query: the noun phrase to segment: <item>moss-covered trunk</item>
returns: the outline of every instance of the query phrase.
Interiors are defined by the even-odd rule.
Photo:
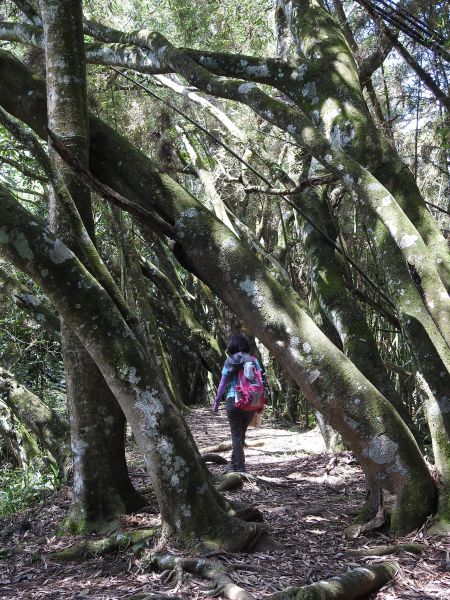
[[[450,396],[444,399],[437,399],[433,390],[431,390],[422,376],[418,373],[418,388],[422,391],[425,415],[429,425],[432,442],[435,466],[439,475],[440,483],[443,489],[440,490],[437,513],[435,519],[435,531],[449,533],[450,531]]]
[[[0,267],[0,293],[9,296],[12,302],[19,308],[27,312],[36,323],[43,327],[52,334],[55,338],[59,338],[59,331],[60,325],[58,315],[40,298],[30,289],[22,283],[15,277]]]
[[[242,319],[267,346],[299,385],[312,405],[326,415],[330,422],[343,436],[358,457],[367,476],[397,494],[397,505],[392,523],[393,530],[406,531],[418,526],[434,507],[435,489],[417,446],[401,420],[391,406],[344,355],[340,353],[318,329],[301,308],[301,302],[291,290],[284,291],[268,274],[247,248],[191,196],[167,175],[159,173],[151,161],[99,119],[90,118],[91,142],[90,166],[93,172],[101,179],[141,204],[177,226],[179,242],[175,249],[176,254],[214,290]],[[11,110],[17,112],[42,135],[45,122],[45,113],[39,115],[39,109],[44,105],[39,82],[33,81],[15,60],[15,76],[9,84],[24,98],[19,108],[10,102]],[[31,96],[24,96],[22,90],[31,88],[36,92]],[[4,65],[11,61],[0,52],[0,60]],[[0,86],[0,98],[5,97]],[[9,81],[9,68],[5,73]]]
[[[343,259],[323,236],[300,216],[302,243],[307,257],[311,275],[312,286],[322,311],[334,327],[340,339],[344,352],[367,378],[393,405],[405,421],[408,421],[408,415],[386,371],[376,343],[366,319],[351,290],[352,285]],[[333,222],[324,194],[309,188],[302,196],[300,203],[306,214],[334,241],[337,237],[337,223]]]
[[[449,290],[450,280],[450,254],[448,245],[426,205],[412,174],[374,122],[364,100],[355,62],[350,49],[339,26],[316,0],[278,0],[285,13],[300,54],[307,64],[300,83],[286,82],[290,94],[321,128],[335,147],[342,148],[361,164],[367,165],[369,170],[390,192],[425,242],[430,261],[436,265],[441,280]],[[437,438],[442,439],[450,430],[450,413],[448,406],[450,375],[450,355],[448,345],[423,300],[421,285],[416,273],[401,259],[386,226],[362,203],[359,210],[385,264],[389,264],[388,277],[389,291],[399,313],[401,324],[418,363],[418,368],[432,397],[432,411],[426,410],[431,432],[436,431],[436,418],[442,425],[444,433],[433,433],[433,445],[437,449]],[[449,496],[448,479],[445,474],[450,468],[447,451],[438,451],[438,466]],[[329,74],[329,65],[333,65],[332,77]]]
[[[203,208],[188,207],[188,200],[177,221],[180,242],[188,260],[198,273],[243,320],[289,372],[313,406],[323,413],[332,426],[340,433],[355,453],[372,485],[376,482],[379,487],[388,489],[397,496],[397,505],[392,518],[392,528],[399,531],[408,529],[417,519],[417,505],[410,502],[414,496],[420,504],[425,499],[420,510],[430,510],[434,502],[433,484],[419,451],[408,429],[388,402],[314,324],[302,308],[301,300],[290,290],[284,290],[271,277],[245,246]],[[422,490],[418,497],[417,488]]]
[[[68,453],[69,429],[67,423],[28,388],[18,382],[10,372],[0,367],[0,392],[2,399],[19,421],[36,436],[43,448],[51,454],[60,467],[63,467]]]
[[[116,397],[130,425],[144,458],[159,503],[164,530],[167,535],[176,534],[185,544],[200,540],[207,545],[232,551],[250,549],[262,533],[257,525],[243,522],[227,514],[227,505],[214,489],[188,428],[172,401],[160,371],[158,357],[142,345],[106,292],[64,244],[49,233],[37,219],[19,205],[4,187],[0,185],[0,251],[8,259],[38,282],[57,308],[64,319],[86,348]]]
[[[80,532],[100,528],[106,522],[125,512],[142,506],[145,502],[134,489],[128,475],[124,449],[124,416],[114,397],[97,367],[69,326],[61,320],[61,341],[65,368],[67,399],[71,430],[71,444],[73,456],[73,495],[71,507],[63,525],[65,529]],[[77,157],[86,164],[88,159],[88,127],[81,2],[41,0],[40,4],[43,19],[47,76],[48,120],[50,129],[63,138]],[[90,236],[94,240],[94,227],[89,190],[79,183],[70,170],[57,155],[53,155],[53,163],[64,180]],[[56,195],[51,194],[51,227],[75,252],[79,247],[77,237],[71,228],[63,206],[58,203]],[[116,464],[111,462],[112,457],[118,460]]]

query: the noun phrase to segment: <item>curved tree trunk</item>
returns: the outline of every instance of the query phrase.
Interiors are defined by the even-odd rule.
[[[0,247],[2,254],[39,283],[58,309],[63,318],[80,339],[99,368],[122,408],[144,457],[159,505],[165,535],[175,534],[184,542],[189,544],[200,539],[206,545],[231,551],[250,550],[263,533],[260,527],[228,516],[226,502],[214,489],[188,428],[171,399],[159,366],[159,357],[151,350],[142,345],[106,292],[63,243],[55,238],[29,213],[16,202],[4,187],[0,185]]]
[[[26,428],[35,435],[44,449],[48,450],[60,467],[64,465],[68,453],[69,427],[63,419],[26,387],[18,382],[11,373],[0,367],[0,393],[3,400],[18,420],[23,423]]]
[[[422,391],[425,414],[429,425],[434,457],[434,463],[440,479],[440,482],[443,488],[440,492],[434,530],[438,532],[450,533],[450,416],[450,397],[439,404],[432,390],[431,390],[422,376],[418,373],[418,388]]]
[[[291,95],[323,130],[332,144],[345,150],[360,163],[367,165],[372,174],[390,191],[405,214],[414,225],[426,244],[426,253],[437,267],[441,280],[449,290],[450,282],[450,254],[447,242],[441,233],[436,222],[426,206],[412,174],[391,145],[374,123],[364,100],[355,63],[350,49],[338,25],[316,0],[278,0],[288,19],[300,55],[309,61],[300,85],[287,82]],[[418,367],[433,397],[433,412],[439,411],[439,417],[447,436],[450,429],[450,412],[447,405],[450,394],[450,354],[449,349],[421,297],[423,292],[416,274],[399,256],[386,228],[364,204],[360,208],[383,261],[388,261],[390,266],[388,277],[390,292],[399,314],[402,327],[418,363]],[[327,67],[334,63],[337,77],[329,77]],[[314,89],[314,107],[304,90]],[[429,422],[430,430],[435,430],[435,417]],[[445,486],[449,495],[448,481]],[[445,469],[450,469],[450,461]]]
[[[175,250],[178,255],[196,273],[233,309],[271,351],[283,367],[287,369],[313,406],[323,412],[335,429],[339,431],[358,457],[367,476],[379,481],[380,485],[397,494],[397,505],[392,523],[392,530],[405,531],[420,525],[434,507],[435,489],[419,451],[403,423],[386,400],[329,341],[315,326],[300,307],[302,303],[291,290],[284,291],[267,273],[246,247],[192,197],[167,175],[158,173],[151,161],[99,119],[91,118],[91,147],[90,166],[96,176],[118,190],[124,190],[128,197],[147,209],[154,210],[167,221],[177,225],[179,243]],[[36,92],[31,96],[26,96],[19,109],[12,103],[7,103],[42,135],[45,123],[44,102],[37,82],[30,79],[22,67],[15,63],[15,76],[10,83],[15,91],[30,85]],[[0,60],[5,63],[7,57],[0,52]],[[9,80],[9,68],[3,80]]]

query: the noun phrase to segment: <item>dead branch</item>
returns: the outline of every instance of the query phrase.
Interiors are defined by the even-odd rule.
[[[402,544],[398,544],[387,546],[377,546],[370,548],[363,548],[351,550],[347,550],[345,554],[352,556],[383,556],[391,554],[398,554],[404,552],[411,552],[415,554],[421,554],[426,547],[425,545],[416,543],[406,543]]]

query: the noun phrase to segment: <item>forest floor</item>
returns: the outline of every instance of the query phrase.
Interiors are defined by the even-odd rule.
[[[349,451],[332,455],[325,453],[321,437],[316,430],[306,432],[263,423],[263,427],[249,430],[248,440],[263,440],[264,446],[246,449],[247,471],[253,475],[271,479],[265,483],[246,481],[241,489],[226,493],[230,498],[256,505],[262,512],[270,534],[285,547],[282,551],[244,555],[223,554],[213,557],[233,569],[232,577],[236,583],[261,599],[275,591],[294,585],[298,586],[337,575],[353,567],[388,559],[396,560],[400,568],[394,580],[369,598],[380,600],[402,599],[429,600],[450,599],[450,544],[448,538],[428,534],[425,527],[407,537],[395,540],[379,531],[360,535],[357,539],[346,540],[344,532],[364,500],[364,483],[362,473]],[[76,537],[56,537],[53,532],[67,509],[71,492],[65,488],[38,506],[0,522],[0,547],[22,544],[21,551],[8,559],[0,560],[0,599],[34,600],[69,599],[111,600],[127,598],[130,594],[145,593],[163,594],[189,600],[213,598],[208,594],[209,582],[190,575],[185,576],[181,582],[165,582],[163,577],[144,569],[138,557],[128,550],[115,554],[70,562],[57,561],[49,557],[49,553],[80,540]],[[195,409],[186,417],[200,449],[228,439],[228,428],[224,411],[214,414],[206,409]],[[346,550],[391,544],[399,542],[419,542],[427,547],[420,556],[409,553],[388,557],[355,558],[347,555]],[[149,506],[142,511],[124,518],[122,524],[124,530],[152,527],[158,524],[155,498],[149,495]],[[136,486],[141,489],[149,485],[147,477],[134,449],[131,472]],[[224,466],[212,465],[211,470],[218,474],[224,471]],[[228,459],[229,451],[222,454]],[[250,570],[256,566],[259,572]]]

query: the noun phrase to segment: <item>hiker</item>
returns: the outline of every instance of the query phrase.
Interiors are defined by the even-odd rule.
[[[262,412],[262,407],[253,411],[251,406],[244,409],[235,406],[238,401],[236,387],[246,364],[251,363],[256,371],[261,373],[261,368],[256,358],[249,355],[250,346],[246,336],[240,333],[230,336],[226,350],[229,357],[225,362],[221,373],[222,377],[211,409],[217,413],[223,395],[226,390],[226,410],[231,432],[232,448],[231,461],[226,468],[230,471],[245,472],[244,444],[246,431],[256,412]]]

